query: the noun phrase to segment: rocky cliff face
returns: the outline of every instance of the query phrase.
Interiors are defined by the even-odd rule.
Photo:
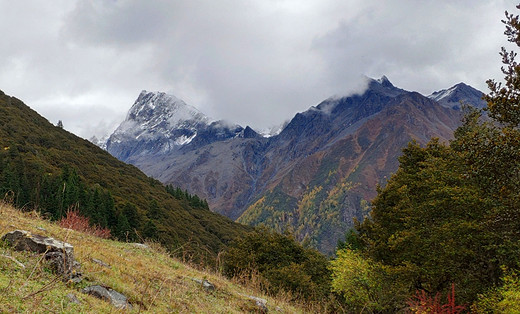
[[[247,127],[227,127],[205,123],[188,128],[195,136],[186,144],[174,149],[136,149],[131,146],[134,140],[127,141],[125,147],[119,146],[117,152],[146,173],[165,183],[179,186],[206,199],[212,209],[240,222],[255,225],[263,223],[281,231],[290,226],[301,241],[307,241],[324,252],[332,252],[338,240],[353,223],[353,218],[362,219],[368,209],[368,201],[375,196],[377,184],[384,184],[386,180],[397,168],[401,149],[412,139],[424,144],[435,136],[446,142],[452,137],[453,131],[460,123],[461,113],[453,104],[459,100],[475,102],[477,92],[463,83],[427,97],[395,87],[385,76],[378,80],[370,80],[366,91],[361,94],[328,99],[304,112],[297,114],[278,135],[266,138]],[[160,140],[167,144],[167,135]],[[177,128],[168,134],[177,134]],[[151,128],[149,132],[156,132],[157,128]]]

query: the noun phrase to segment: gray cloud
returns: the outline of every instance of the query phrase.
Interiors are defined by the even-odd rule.
[[[260,128],[277,124],[333,95],[345,95],[362,88],[363,75],[377,77],[386,74],[395,85],[427,94],[463,81],[485,91],[485,80],[491,77],[500,78],[498,50],[504,43],[502,20],[504,10],[514,11],[514,6],[506,1],[468,1],[397,0],[390,3],[373,0],[321,0],[216,1],[206,0],[177,1],[113,0],[54,0],[52,6],[37,0],[16,1],[0,0],[0,35],[5,43],[0,49],[0,89],[23,100],[52,121],[63,120],[65,127],[84,137],[106,133],[122,119],[142,89],[167,91],[214,117]]]

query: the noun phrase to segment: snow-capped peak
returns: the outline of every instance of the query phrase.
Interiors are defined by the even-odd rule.
[[[448,89],[444,89],[439,91],[433,92],[431,95],[427,96],[427,97],[436,101],[440,101],[449,97],[456,91],[458,85],[456,85]]]
[[[107,141],[108,139],[108,135],[103,136],[100,138],[94,135],[88,140],[92,143],[104,150],[106,150]]]
[[[287,126],[290,121],[288,120],[287,120],[278,125],[276,125],[266,128],[258,130],[254,130],[263,137],[267,138],[275,136],[281,133],[283,129]]]
[[[483,108],[486,106],[486,102],[482,98],[483,93],[480,91],[470,86],[463,83],[458,83],[450,88],[437,91],[428,96],[427,97],[438,102],[442,106],[459,110],[461,105],[461,101],[465,104],[471,105],[477,108]]]
[[[206,116],[195,108],[187,104],[182,100],[172,95],[167,94],[163,92],[149,92],[143,90],[127,114],[126,120],[132,120],[153,125],[162,122],[166,122],[170,128],[178,126],[188,120],[195,120],[206,124],[211,123],[211,119]]]
[[[182,100],[172,95],[167,94],[163,92],[150,92],[143,90],[138,97],[130,109],[125,120],[119,126],[111,136],[107,142],[107,150],[121,159],[124,159],[129,147],[133,146],[135,151],[139,149],[143,153],[150,151],[162,152],[164,153],[190,143],[199,134],[199,130],[206,128],[211,124],[212,120],[195,108],[187,104]]]
[[[133,157],[151,154],[164,154],[184,148],[193,147],[214,141],[234,137],[242,131],[242,127],[221,121],[214,121],[195,108],[187,104],[182,100],[174,96],[161,92],[150,92],[143,90],[128,112],[127,116],[107,141],[107,151],[121,160],[128,161]]]

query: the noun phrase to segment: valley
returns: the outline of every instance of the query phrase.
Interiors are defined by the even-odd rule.
[[[353,227],[355,218],[361,222],[368,211],[378,185],[383,185],[397,168],[401,149],[413,140],[424,145],[434,136],[444,143],[453,138],[453,132],[462,122],[461,102],[481,108],[486,105],[481,99],[482,92],[462,83],[427,96],[396,87],[384,76],[379,79],[367,79],[368,88],[362,93],[343,97],[332,97],[294,116],[277,135],[265,137],[250,128],[223,121],[215,121],[174,96],[143,91],[130,110],[126,119],[105,143],[107,151],[121,160],[132,164],[163,183],[180,187],[207,200],[212,210],[239,222],[254,226],[264,225],[280,232],[291,229],[299,241],[307,243],[325,253],[331,254],[348,229]]]

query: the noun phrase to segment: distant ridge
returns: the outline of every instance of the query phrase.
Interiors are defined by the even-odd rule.
[[[454,109],[459,110],[461,109],[461,101],[465,104],[470,105],[479,109],[486,107],[486,102],[481,98],[484,94],[480,91],[464,83],[459,83],[448,89],[445,89],[435,92],[427,97],[436,101],[443,106]]]

